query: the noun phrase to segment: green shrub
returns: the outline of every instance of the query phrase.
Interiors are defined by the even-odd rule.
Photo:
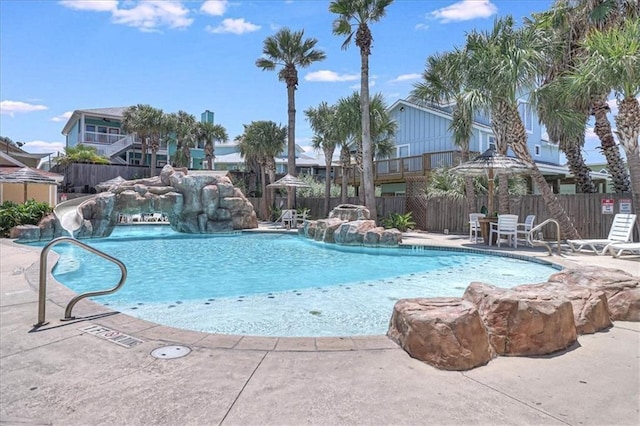
[[[402,232],[406,232],[407,230],[411,229],[416,225],[412,218],[412,211],[404,214],[395,213],[391,213],[387,219],[383,219],[382,223],[384,227],[388,229],[395,228]]]
[[[37,225],[41,219],[52,211],[52,207],[47,202],[38,202],[32,199],[27,201],[23,204],[18,204],[11,201],[5,201],[0,207],[0,237],[8,237],[10,229],[19,225]]]

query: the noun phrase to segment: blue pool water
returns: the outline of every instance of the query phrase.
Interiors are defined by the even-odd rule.
[[[90,245],[123,261],[128,268],[128,278],[123,288],[112,295],[99,297],[95,300],[123,313],[170,326],[208,332],[271,336],[332,336],[385,334],[393,306],[398,299],[409,297],[461,296],[471,281],[482,281],[503,287],[544,281],[556,270],[549,266],[510,258],[451,251],[427,250],[418,251],[400,248],[378,249],[358,247],[346,247],[320,243],[289,234],[244,233],[221,236],[175,234],[168,226],[117,227],[111,237],[87,241]],[[61,255],[53,273],[57,280],[77,292],[102,289],[116,284],[121,274],[117,266],[74,245],[60,244],[53,249]]]

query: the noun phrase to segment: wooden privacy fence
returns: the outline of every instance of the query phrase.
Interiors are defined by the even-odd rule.
[[[602,194],[589,194],[555,195],[567,213],[582,238],[607,238],[615,214],[620,212],[620,200],[631,200],[631,195]],[[443,198],[424,200],[424,218],[413,218],[416,223],[426,223],[420,229],[433,232],[442,232],[446,229],[452,234],[468,234],[469,213],[465,199],[457,201]],[[510,198],[510,213],[518,215],[523,223],[526,216],[530,214],[536,214],[536,225],[551,217],[541,195],[528,195]],[[379,218],[386,218],[392,213],[404,214],[406,210],[406,197],[378,197],[376,203]],[[325,217],[323,213],[324,198],[306,198],[298,197],[296,208],[309,208],[311,212],[311,218],[316,219]],[[602,214],[602,203],[603,199],[612,199],[614,203],[613,214]],[[542,231],[545,239],[557,238],[555,226],[551,224],[544,227]],[[478,196],[476,202],[478,213],[482,206],[487,204],[487,196]],[[280,208],[286,208],[286,198],[277,197],[275,203]],[[340,198],[330,198],[330,205],[331,210],[340,203]],[[634,234],[634,241],[640,241],[640,230],[637,225]],[[349,204],[360,204],[359,198],[352,197],[347,200]],[[259,205],[260,198],[249,198],[255,208]],[[499,203],[496,198],[495,205]]]
[[[142,178],[150,176],[150,170],[148,166],[121,165],[105,165],[86,163],[72,163],[67,166],[54,166],[51,171],[63,175],[66,188],[65,191],[82,192],[89,192],[98,184],[120,176],[126,180],[130,180]]]

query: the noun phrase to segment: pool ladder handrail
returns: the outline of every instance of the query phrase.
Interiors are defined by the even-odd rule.
[[[549,218],[544,221],[538,225],[532,228],[527,235],[527,242],[532,246],[542,246],[546,247],[549,251],[549,256],[553,256],[553,251],[550,244],[543,240],[537,239],[533,239],[534,234],[548,223],[553,223],[556,225],[557,243],[557,251],[558,255],[561,255],[561,232],[559,222],[552,218]]]
[[[119,290],[123,285],[127,277],[127,269],[123,262],[105,253],[74,238],[64,236],[55,239],[44,246],[40,255],[39,284],[38,313],[38,321],[33,327],[40,327],[49,323],[45,320],[46,296],[47,264],[47,255],[51,248],[56,245],[63,242],[67,242],[78,246],[118,265],[121,271],[121,276],[120,280],[116,286],[107,290],[86,292],[76,296],[69,302],[65,310],[65,316],[62,321],[76,319],[71,315],[72,310],[76,303],[85,298],[111,294]]]

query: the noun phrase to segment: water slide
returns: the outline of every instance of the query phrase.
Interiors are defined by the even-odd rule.
[[[85,196],[71,199],[57,204],[54,209],[54,214],[63,228],[73,237],[75,231],[76,231],[82,226],[83,220],[81,215],[78,211],[78,207],[84,202],[95,197],[95,193],[94,195]]]

